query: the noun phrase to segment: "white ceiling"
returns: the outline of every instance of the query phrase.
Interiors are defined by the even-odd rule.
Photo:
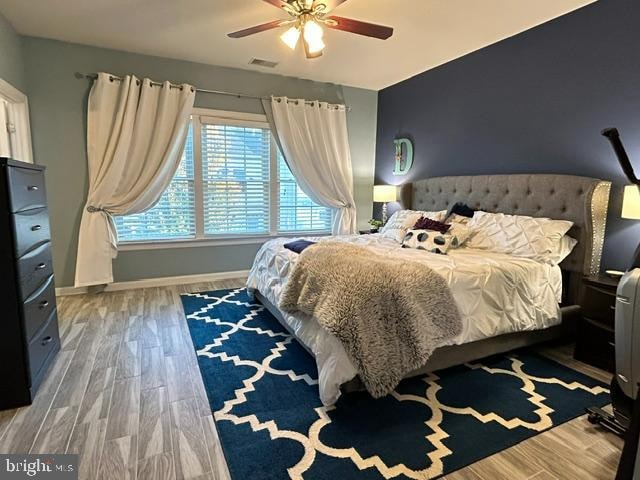
[[[378,90],[567,13],[595,0],[350,0],[334,10],[335,14],[394,27],[395,35],[385,42],[330,29],[325,35],[326,48],[324,57],[306,61],[301,50],[292,52],[279,39],[280,30],[273,30],[242,39],[228,39],[226,33],[278,18],[288,18],[287,14],[259,0],[0,0],[0,11],[21,34],[217,65],[264,71],[264,68],[249,66],[248,61],[253,57],[280,62],[276,68],[265,70],[284,75]]]

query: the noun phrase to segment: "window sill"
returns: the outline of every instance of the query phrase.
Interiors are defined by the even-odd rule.
[[[261,244],[276,238],[295,238],[303,236],[307,237],[309,236],[320,237],[332,235],[329,232],[295,232],[270,235],[250,236],[228,237],[195,239],[173,240],[159,240],[147,242],[123,242],[118,247],[118,251],[128,251],[187,248],[226,246]]]

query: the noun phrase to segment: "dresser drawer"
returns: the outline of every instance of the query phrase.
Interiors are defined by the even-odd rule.
[[[20,257],[29,251],[50,239],[50,231],[47,208],[24,211],[13,215],[13,221],[15,233],[15,242],[16,256]]]
[[[615,290],[603,288],[591,285],[587,285],[583,293],[582,306],[583,315],[599,322],[613,326],[615,319],[615,311],[616,297]]]
[[[56,312],[54,310],[48,319],[44,328],[38,332],[34,338],[29,343],[28,347],[29,367],[31,383],[37,378],[41,370],[46,367],[47,360],[53,352],[58,350],[60,345]]]
[[[56,307],[55,298],[55,290],[54,277],[50,276],[24,303],[23,308],[23,318],[27,340],[31,339],[33,336],[44,324]]]
[[[9,167],[7,172],[8,176],[10,204],[10,208],[12,212],[18,212],[24,210],[46,207],[46,197],[43,171],[27,169],[23,168]]]
[[[21,295],[23,301],[33,293],[47,278],[53,274],[51,250],[51,244],[48,242],[33,250],[19,258],[17,265],[19,284]]]

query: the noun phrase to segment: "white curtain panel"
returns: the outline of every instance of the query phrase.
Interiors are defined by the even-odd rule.
[[[181,159],[195,97],[195,89],[187,84],[176,87],[167,82],[160,86],[147,79],[141,81],[133,76],[126,76],[119,82],[106,73],[100,73],[91,90],[88,102],[87,134],[89,189],[80,227],[75,282],[76,287],[113,283],[112,261],[117,255],[117,233],[112,216],[133,214],[147,210],[155,205],[171,181]]]
[[[8,106],[4,100],[0,97],[0,156],[11,157],[11,148],[10,135],[8,129],[8,122],[9,118],[8,111]]]
[[[342,106],[337,106],[317,101],[308,103],[304,100],[290,100],[285,97],[278,98],[272,97],[271,102],[273,129],[285,159],[300,188],[317,204],[334,209],[332,232],[335,235],[356,233],[356,212],[353,191],[353,176],[347,128],[346,109]]]

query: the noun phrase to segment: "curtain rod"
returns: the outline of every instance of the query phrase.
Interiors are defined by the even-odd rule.
[[[245,98],[259,100],[270,100],[271,97],[263,97],[239,93],[225,91],[195,88],[195,92],[231,96],[238,98]],[[89,79],[94,81],[98,78],[98,74],[89,74],[76,72],[74,76],[78,79]],[[110,81],[122,81],[124,78],[110,74]],[[351,108],[344,105],[337,105],[329,104],[337,109],[344,107],[347,111],[351,111]],[[183,89],[182,85],[178,85],[171,83],[171,88],[176,88]],[[151,81],[151,85],[162,86],[163,83]],[[289,99],[289,102],[293,103],[297,103],[298,101],[294,99]],[[316,102],[309,101],[305,103],[310,105]]]

